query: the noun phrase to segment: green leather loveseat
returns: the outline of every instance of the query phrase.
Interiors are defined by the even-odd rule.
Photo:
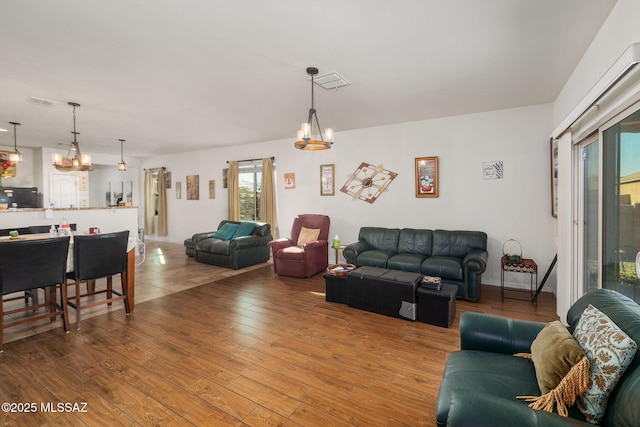
[[[567,419],[557,414],[530,408],[526,402],[515,398],[521,395],[540,396],[540,392],[534,367],[530,360],[514,357],[515,353],[530,352],[533,341],[546,324],[542,323],[516,320],[465,311],[460,318],[461,351],[452,352],[447,361],[437,400],[436,417],[438,426],[575,426],[579,425],[590,426],[576,405],[570,407]],[[599,289],[586,294],[571,307],[567,315],[570,333],[576,328],[583,312],[591,304],[607,316],[636,343],[640,343],[640,306],[630,299],[614,291]],[[640,358],[636,355],[609,396],[603,417],[599,425],[607,427],[623,427],[640,426]]]
[[[197,233],[184,242],[186,254],[201,262],[235,269],[239,269],[251,265],[267,262],[270,258],[270,249],[268,244],[272,239],[270,224],[257,222],[247,221],[242,222],[226,220],[222,220],[216,231]],[[240,225],[249,226],[246,233],[236,234],[241,230]],[[226,233],[228,228],[230,232]]]
[[[457,297],[477,302],[480,297],[481,274],[485,271],[487,259],[487,236],[484,232],[474,231],[456,231],[403,228],[362,227],[359,232],[358,241],[345,247],[342,253],[346,261],[358,267],[367,266],[418,273],[430,276],[441,277],[442,282],[459,287]]]

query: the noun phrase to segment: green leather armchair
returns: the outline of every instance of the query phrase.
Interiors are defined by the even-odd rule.
[[[529,408],[526,403],[515,398],[519,395],[540,395],[533,365],[529,360],[512,356],[519,352],[530,352],[530,346],[545,323],[523,321],[465,311],[460,319],[461,350],[452,353],[448,358],[436,405],[437,426],[568,426],[573,425],[590,426],[575,405],[569,409],[569,418],[564,418],[559,415]],[[584,310],[590,303],[604,313],[636,342],[640,342],[640,306],[630,299],[614,291],[599,289],[586,294],[573,305],[566,316],[570,333],[575,328]],[[637,403],[640,398],[640,357],[635,357],[610,396],[604,417],[600,425],[607,427],[640,425],[640,407]]]

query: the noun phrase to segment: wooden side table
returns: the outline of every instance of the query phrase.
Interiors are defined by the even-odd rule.
[[[339,262],[339,255],[340,251],[342,251],[346,246],[344,245],[342,245],[338,247],[333,247],[333,248],[335,251],[335,264],[338,264]]]
[[[505,288],[504,277],[506,272],[525,273],[530,274],[530,290],[529,292],[531,301],[534,302],[534,292],[537,287],[537,272],[538,268],[536,262],[532,259],[523,258],[519,263],[508,262],[503,256],[501,259],[501,296],[503,303],[505,298],[520,299],[522,298],[505,297],[505,290],[513,292],[528,292],[525,290]],[[534,283],[534,276],[535,278],[535,286]]]

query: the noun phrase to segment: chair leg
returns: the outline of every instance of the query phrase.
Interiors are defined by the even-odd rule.
[[[77,330],[80,330],[81,315],[80,296],[80,283],[76,281],[75,284],[75,299],[76,321],[76,326]]]
[[[124,299],[125,311],[128,316],[130,313],[130,305],[128,297],[128,276],[126,272],[121,272],[120,277],[121,275],[122,294],[123,292]]]
[[[67,304],[67,287],[66,283],[62,283],[60,286],[61,299],[61,303],[63,314],[63,321],[64,325],[65,333],[69,333],[70,329]]]
[[[111,299],[113,294],[112,291],[113,288],[112,283],[112,276],[108,276],[107,279],[107,299]],[[110,301],[106,304],[109,306],[113,305],[112,304]]]
[[[4,320],[4,311],[3,307],[4,303],[2,296],[0,294],[0,353],[4,352],[3,351],[3,346],[2,348],[3,340]]]
[[[58,310],[57,309],[56,304],[57,304],[56,293],[56,288],[55,286],[51,286],[47,288],[46,287],[45,292],[46,300],[49,306],[49,313],[53,313]],[[50,319],[50,322],[54,322],[56,320],[56,316],[52,316]]]

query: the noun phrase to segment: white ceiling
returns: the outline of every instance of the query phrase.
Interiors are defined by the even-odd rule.
[[[67,101],[78,101],[77,124],[82,152],[120,154],[119,138],[126,139],[125,151],[127,155],[144,156],[243,144],[294,137],[297,127],[306,120],[310,101],[310,84],[305,70],[309,65],[319,68],[321,74],[337,71],[352,85],[332,91],[316,89],[316,105],[321,125],[339,131],[410,121],[552,102],[615,4],[615,0],[330,0],[320,2],[245,0],[0,0],[0,126],[10,131],[0,134],[1,145],[14,145],[10,121],[19,121],[18,146],[54,146],[71,141],[72,110]],[[52,107],[35,106],[27,101],[32,96],[60,102]]]

